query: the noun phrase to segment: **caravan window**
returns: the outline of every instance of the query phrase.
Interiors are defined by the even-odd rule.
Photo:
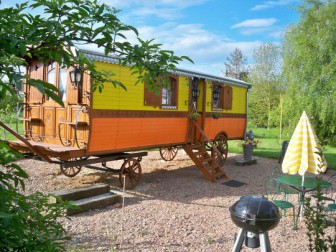
[[[177,76],[175,77],[169,77],[167,81],[163,84],[163,87],[159,90],[160,91],[155,93],[154,91],[149,90],[149,87],[145,88],[145,96],[144,94],[145,100],[145,105],[148,106],[160,107],[163,109],[177,109],[178,87],[178,80]]]
[[[67,91],[67,85],[68,77],[67,70],[60,67],[58,63],[54,61],[50,61],[47,66],[47,82],[54,85],[58,88],[59,91],[58,96],[64,101],[66,100],[67,96],[66,97]],[[49,96],[47,100],[52,100]]]
[[[162,89],[162,106],[176,106],[176,95],[177,91],[176,86],[177,81],[175,78],[169,77],[169,81]]]

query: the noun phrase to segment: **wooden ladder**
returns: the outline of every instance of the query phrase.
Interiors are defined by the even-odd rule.
[[[218,179],[230,180],[222,169],[217,162],[216,158],[210,155],[205,148],[204,142],[195,142],[193,141],[190,143],[182,145],[183,148],[198,168],[209,181],[214,182]],[[219,151],[212,143],[207,137],[204,132],[196,122],[192,121],[194,125],[195,129],[197,129],[200,133],[203,138],[203,140],[208,142],[219,157],[221,154]]]

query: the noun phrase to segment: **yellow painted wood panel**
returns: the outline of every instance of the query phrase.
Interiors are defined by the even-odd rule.
[[[178,110],[181,111],[188,111],[189,95],[189,88],[190,82],[188,77],[179,76],[179,81],[178,100]]]
[[[246,112],[246,97],[247,89],[242,87],[233,86],[233,99],[232,110],[225,110],[226,113],[238,113],[245,114]]]
[[[130,71],[128,67],[112,64],[98,62],[97,65],[98,70],[112,71],[115,74],[113,78],[121,82],[126,86],[127,90],[126,91],[120,87],[115,88],[112,84],[104,84],[104,89],[102,93],[99,93],[97,90],[93,95],[93,108],[96,109],[127,110],[144,110],[148,111],[163,110],[159,107],[145,106],[144,103],[144,84],[142,83],[135,84],[137,80],[135,75],[132,76]],[[185,102],[188,98],[189,87],[188,84],[188,78],[183,77],[179,77],[178,102],[178,109],[173,111],[188,111],[188,106]]]

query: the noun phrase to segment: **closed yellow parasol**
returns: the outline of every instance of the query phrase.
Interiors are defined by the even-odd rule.
[[[311,125],[307,116],[306,112],[304,111],[296,128],[292,136],[287,149],[282,165],[282,170],[284,173],[293,174],[299,173],[304,178],[304,174],[308,172],[316,174],[326,171],[327,165],[326,161],[323,155],[321,146],[317,137]]]

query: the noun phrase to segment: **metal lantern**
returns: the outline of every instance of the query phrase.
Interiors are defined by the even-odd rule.
[[[219,86],[216,86],[213,91],[212,96],[213,94],[213,99],[214,103],[217,103],[220,97],[220,91],[218,87]]]
[[[197,85],[198,84],[198,80],[200,79],[196,78],[193,78],[193,86],[191,92],[192,93],[192,97],[193,101],[196,101],[199,96],[200,92]]]
[[[82,73],[80,69],[76,67],[74,67],[74,69],[70,71],[69,76],[70,74],[70,80],[72,84],[75,88],[79,88],[78,87],[81,82],[82,78]]]

